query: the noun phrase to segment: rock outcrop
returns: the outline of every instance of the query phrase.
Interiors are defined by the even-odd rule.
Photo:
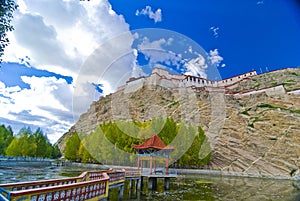
[[[75,131],[86,134],[90,133],[99,125],[104,122],[118,120],[129,120],[133,119],[141,121],[151,119],[158,116],[171,117],[177,122],[181,121],[201,126],[205,132],[212,149],[211,162],[203,168],[217,170],[237,172],[271,176],[297,176],[300,164],[300,68],[290,68],[248,77],[237,82],[224,87],[194,87],[176,88],[151,85],[143,85],[135,91],[126,92],[124,87],[112,94],[101,98],[97,101],[92,103],[88,111],[81,115],[77,123],[58,141],[59,145],[63,149],[67,136],[72,135]]]

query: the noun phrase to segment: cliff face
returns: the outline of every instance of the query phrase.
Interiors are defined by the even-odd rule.
[[[124,88],[91,104],[89,110],[81,116],[77,123],[57,142],[63,150],[66,137],[71,135],[76,131],[87,134],[94,130],[99,124],[112,120],[129,120],[133,119],[143,121],[159,116],[171,117],[177,122],[181,121],[201,126],[208,137],[212,150],[211,162],[204,168],[218,170],[240,172],[256,174],[289,176],[297,172],[300,167],[300,84],[300,68],[277,71],[245,78],[236,83],[220,88],[203,87],[197,88],[168,88],[152,85],[145,85],[133,92],[127,93]]]

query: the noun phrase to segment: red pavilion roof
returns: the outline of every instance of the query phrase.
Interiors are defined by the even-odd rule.
[[[135,145],[131,146],[135,149],[139,149],[137,150],[144,149],[160,149],[171,150],[176,149],[172,146],[166,146],[162,140],[161,140],[157,134],[154,134],[154,135],[147,139],[146,140],[145,142],[139,145]]]

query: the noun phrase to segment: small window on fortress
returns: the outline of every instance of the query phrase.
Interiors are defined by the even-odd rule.
[[[252,73],[249,74],[252,75]]]
[[[237,77],[240,78],[240,77],[241,76]]]
[[[229,80],[232,81],[232,78]]]
[[[246,77],[246,74],[243,76]]]

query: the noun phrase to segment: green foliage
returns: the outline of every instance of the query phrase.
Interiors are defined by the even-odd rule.
[[[272,108],[270,109],[278,108],[269,104],[261,104],[256,107],[267,108]]]
[[[53,146],[52,157],[50,157],[56,159],[61,157],[62,155],[60,150],[58,146],[59,145],[55,145]]]
[[[298,74],[295,72],[290,73],[295,76],[300,76],[300,74]]]
[[[173,106],[178,104],[180,102],[178,101],[173,101],[172,103],[167,106],[170,108]]]
[[[145,122],[133,121],[123,121],[107,122],[102,124],[93,132],[80,139],[77,133],[68,139],[65,149],[65,157],[70,160],[74,161],[89,162],[95,162],[107,164],[118,164],[135,165],[135,158],[136,154],[132,146],[142,143],[156,132],[166,145],[175,146],[174,154],[174,158],[178,158],[175,166],[182,167],[196,167],[207,164],[210,159],[210,155],[201,160],[199,157],[199,153],[202,145],[206,138],[204,132],[201,128],[197,128],[191,125],[186,125],[182,123],[177,124],[172,118],[165,118],[159,117]],[[208,142],[206,145],[210,149]],[[186,153],[182,152],[187,149]]]
[[[79,159],[79,155],[80,141],[81,143],[79,136],[77,132],[75,132],[68,140],[66,144],[65,151],[65,158],[68,159],[72,161],[77,161]]]
[[[0,145],[2,149],[1,155],[14,156],[32,157],[47,158],[57,158],[61,156],[60,149],[56,146],[52,146],[48,139],[46,135],[45,136],[39,127],[35,132],[32,132],[30,128],[22,128],[14,138],[13,133],[10,127],[5,128],[4,126],[0,126],[0,138],[1,140]],[[3,133],[7,132],[6,133],[6,137],[3,138]]]
[[[262,84],[258,83],[254,85],[254,88],[258,89],[261,85]]]
[[[6,149],[12,141],[13,139],[13,134],[12,130],[10,126],[6,127],[3,125],[1,125],[0,128],[0,155],[5,155],[5,151]]]
[[[300,110],[294,110],[290,109],[277,106],[275,106],[268,104],[261,104],[256,107],[264,108],[277,109],[279,109],[291,112],[291,113],[295,113],[300,114]]]
[[[1,0],[0,3],[0,17],[1,21],[0,26],[0,64],[2,61],[1,57],[3,56],[4,52],[4,48],[9,44],[9,40],[7,37],[7,32],[11,31],[13,30],[13,26],[11,25],[11,21],[13,17],[13,13],[17,8],[18,7],[14,0]]]
[[[248,112],[252,109],[250,108],[247,109],[242,112],[242,114],[250,116],[249,115],[249,113]]]

